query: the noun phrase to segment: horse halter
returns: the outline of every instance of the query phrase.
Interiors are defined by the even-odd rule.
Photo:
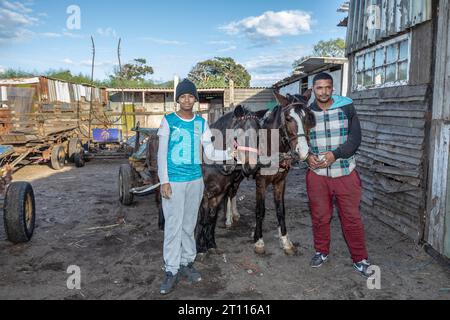
[[[259,155],[260,155],[260,150],[253,148],[248,147],[240,146],[237,141],[237,137],[235,137],[233,141],[233,146],[237,151],[253,153]],[[238,118],[235,120],[242,121],[254,120],[259,124],[260,119],[254,114],[249,112],[245,112],[247,113],[243,116]]]
[[[309,134],[306,133],[300,134],[297,133],[294,137],[290,138],[287,130],[286,121],[285,111],[282,110],[281,121],[282,123],[281,130],[283,134],[281,138],[283,143],[290,149],[288,154],[292,156],[296,154],[295,148],[292,146],[292,142],[296,139],[304,137],[308,140],[309,140]],[[298,98],[294,97],[298,102],[293,102],[285,108],[289,111],[298,106],[304,107],[304,105],[301,101],[300,103]],[[303,123],[299,124],[303,126]]]

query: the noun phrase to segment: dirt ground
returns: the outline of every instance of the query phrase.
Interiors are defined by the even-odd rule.
[[[311,222],[304,189],[304,171],[300,169],[292,171],[286,196],[287,223],[291,239],[298,247],[299,255],[292,257],[285,256],[278,243],[276,217],[270,192],[267,201],[267,214],[264,230],[267,252],[265,256],[254,255],[251,236],[254,219],[255,198],[253,181],[244,181],[238,205],[242,217],[240,223],[230,230],[224,229],[224,219],[220,220],[217,232],[217,242],[222,252],[209,256],[197,265],[205,281],[194,286],[181,281],[174,293],[167,297],[161,297],[158,292],[163,276],[162,246],[163,234],[157,228],[157,213],[152,196],[138,199],[131,207],[123,207],[118,203],[117,178],[120,164],[127,160],[96,161],[88,163],[83,169],[68,167],[58,173],[45,166],[29,166],[16,173],[15,180],[30,180],[35,190],[37,213],[37,224],[34,237],[29,244],[15,246],[7,242],[3,226],[0,227],[0,299],[192,299],[298,300],[305,299],[450,299],[450,270],[433,259],[406,237],[371,217],[364,217],[371,262],[381,268],[381,290],[369,290],[365,279],[353,271],[348,251],[341,232],[339,218],[334,218],[332,228],[333,247],[330,262],[315,271],[308,266],[313,253]],[[68,290],[67,285],[67,268],[72,265],[79,266],[81,271],[81,290]]]

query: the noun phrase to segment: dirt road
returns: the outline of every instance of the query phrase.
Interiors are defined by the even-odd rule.
[[[342,235],[338,217],[333,220],[332,233],[333,244],[330,262],[317,271],[308,267],[313,252],[311,223],[304,188],[304,170],[295,170],[290,174],[288,191],[286,195],[287,223],[291,239],[298,246],[299,254],[293,257],[286,257],[278,245],[276,218],[271,194],[267,202],[267,216],[264,230],[267,252],[265,256],[254,255],[251,236],[254,219],[255,198],[253,181],[244,181],[238,205],[242,218],[240,223],[231,230],[226,230],[221,221],[217,233],[217,242],[223,252],[208,257],[197,265],[205,280],[195,287],[182,282],[170,297],[161,297],[158,292],[163,275],[162,247],[163,235],[157,228],[157,213],[152,196],[139,200],[131,207],[123,207],[118,203],[117,177],[120,164],[127,161],[91,161],[82,169],[68,167],[58,173],[45,166],[26,167],[16,174],[15,179],[30,181],[35,189],[38,218],[35,235],[31,243],[15,246],[7,242],[3,226],[0,227],[0,299],[256,299],[434,299],[450,299],[450,273],[448,268],[439,264],[407,238],[371,217],[364,217],[371,261],[381,268],[381,290],[369,290],[365,280],[352,270],[349,254]],[[72,264],[81,268],[81,290],[68,290],[67,285],[67,270]]]

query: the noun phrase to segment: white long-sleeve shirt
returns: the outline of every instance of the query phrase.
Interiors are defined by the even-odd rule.
[[[161,185],[169,183],[168,166],[168,150],[170,138],[170,128],[166,118],[163,118],[160,128],[158,132],[159,139],[158,162],[158,174],[160,181]],[[212,133],[208,124],[205,121],[205,130],[202,136],[201,141],[206,157],[210,160],[214,162],[220,162],[232,160],[229,150],[216,150],[212,142]],[[192,120],[182,120],[187,122],[195,120],[195,115]]]

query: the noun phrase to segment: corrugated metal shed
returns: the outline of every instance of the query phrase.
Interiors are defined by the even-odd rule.
[[[347,55],[355,52],[401,33],[414,26],[429,20],[432,18],[432,0],[352,0],[350,4],[348,29],[347,32]]]

